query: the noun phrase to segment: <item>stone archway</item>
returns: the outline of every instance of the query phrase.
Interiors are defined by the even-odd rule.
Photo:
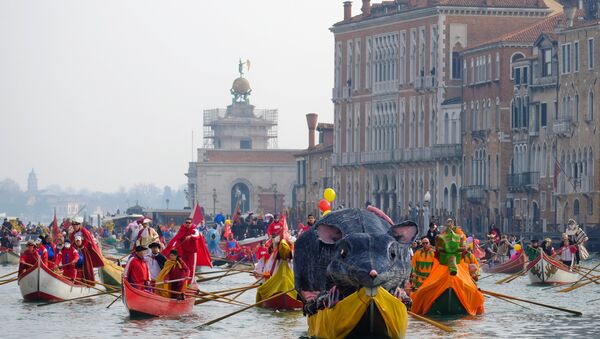
[[[236,182],[231,189],[230,197],[231,199],[231,213],[232,216],[239,201],[240,210],[240,214],[246,212],[251,209],[250,208],[251,199],[250,190],[246,184],[241,182]]]

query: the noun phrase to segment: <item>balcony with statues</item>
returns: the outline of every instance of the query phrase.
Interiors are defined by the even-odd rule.
[[[471,203],[478,204],[482,204],[486,201],[487,195],[486,193],[487,187],[483,185],[474,185],[470,186],[466,186],[461,189],[467,201]]]
[[[433,146],[432,155],[434,159],[439,160],[444,160],[461,159],[462,155],[462,144],[458,143],[450,143],[448,144],[436,144]]]
[[[508,174],[507,178],[508,188],[509,192],[516,192],[535,191],[539,190],[539,186],[540,172],[523,172],[521,173],[516,173]]]
[[[554,121],[552,131],[553,129],[553,133],[560,137],[570,137],[572,132],[572,128],[573,120],[571,116],[569,115],[563,115]]]

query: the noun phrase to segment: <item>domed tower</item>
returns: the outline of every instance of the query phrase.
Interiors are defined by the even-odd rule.
[[[250,60],[243,62],[239,60],[239,76],[233,80],[230,92],[233,97],[232,102],[224,111],[220,109],[204,110],[204,128],[205,148],[210,148],[227,150],[244,149],[261,149],[276,148],[277,132],[277,121],[278,113],[276,109],[256,109],[250,102],[249,97],[252,92],[250,82],[244,76],[244,68],[249,69]]]

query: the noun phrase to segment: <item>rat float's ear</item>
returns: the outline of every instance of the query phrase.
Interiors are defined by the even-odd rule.
[[[342,238],[342,233],[340,229],[334,226],[325,224],[319,224],[316,229],[318,238],[323,242],[327,244],[333,244]]]
[[[418,235],[419,231],[418,226],[415,222],[411,221],[405,221],[394,225],[390,229],[390,234],[399,242],[405,244],[410,244],[415,240]]]

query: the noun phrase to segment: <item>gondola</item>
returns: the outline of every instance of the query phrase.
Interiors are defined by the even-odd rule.
[[[20,291],[24,299],[28,301],[47,301],[62,300],[86,296],[93,294],[98,293],[98,290],[84,285],[78,284],[51,270],[38,259],[38,262],[27,269],[19,275],[18,280]]]
[[[571,268],[545,254],[542,250],[539,255],[529,264],[528,275],[532,284],[560,284],[573,283],[579,280],[579,274],[571,270]]]
[[[191,313],[194,305],[195,298],[190,297],[180,300],[164,297],[147,291],[135,289],[127,280],[123,280],[122,297],[125,306],[129,312],[131,317],[150,317],[173,316],[185,315]]]

